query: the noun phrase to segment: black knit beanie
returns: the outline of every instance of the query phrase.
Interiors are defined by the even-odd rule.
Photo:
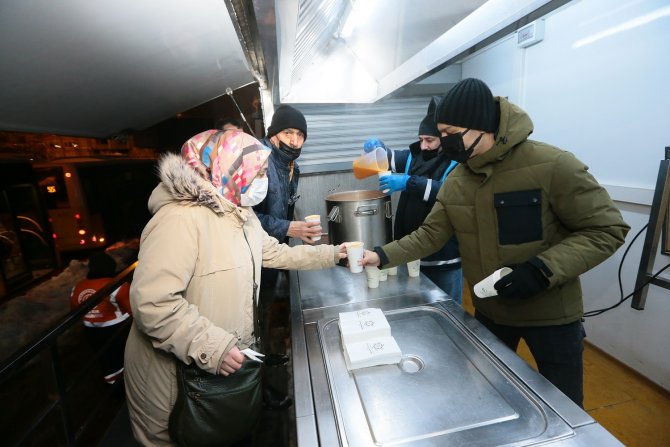
[[[116,261],[111,256],[104,252],[96,253],[90,256],[88,264],[88,269],[87,279],[111,278],[115,276],[116,272]]]
[[[441,98],[440,96],[433,96],[429,104],[426,117],[421,121],[419,128],[418,135],[426,135],[435,136],[439,137],[440,135],[435,122],[435,110]]]
[[[443,98],[443,96],[441,95],[433,95],[431,99],[428,106],[427,115],[430,115],[434,117],[437,106]]]
[[[273,136],[285,129],[292,128],[297,129],[303,132],[305,140],[307,139],[307,125],[306,120],[302,112],[291,106],[287,105],[281,105],[275,111],[266,135],[268,138]]]
[[[418,135],[426,135],[439,137],[440,135],[434,120],[434,115],[429,114],[422,120],[419,126]]]
[[[435,112],[435,122],[444,124],[488,132],[496,132],[498,125],[495,111],[496,107],[493,96],[488,86],[481,79],[467,78],[456,84],[439,103]]]

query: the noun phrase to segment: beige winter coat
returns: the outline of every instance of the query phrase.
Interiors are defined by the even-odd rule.
[[[173,445],[168,436],[168,418],[176,398],[175,359],[187,363],[194,362],[205,371],[216,373],[226,353],[234,346],[243,349],[253,343],[253,283],[260,281],[260,266],[281,269],[315,269],[335,266],[338,248],[329,245],[288,247],[267,235],[252,210],[236,206],[219,196],[212,185],[198,176],[178,155],[168,155],[160,164],[161,183],[153,192],[148,204],[153,217],[144,229],[140,244],[139,260],[130,291],[134,321],[127,343],[125,355],[125,372],[127,399],[134,435],[144,445]]]

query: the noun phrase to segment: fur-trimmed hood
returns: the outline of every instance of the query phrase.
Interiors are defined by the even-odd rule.
[[[169,154],[162,157],[158,165],[159,175],[161,182],[152,193],[148,203],[149,211],[154,214],[167,203],[180,202],[187,205],[204,206],[219,214],[236,211],[238,207],[219,195],[214,185],[201,177],[179,155]]]

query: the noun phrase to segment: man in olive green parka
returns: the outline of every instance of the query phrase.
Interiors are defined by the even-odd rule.
[[[460,248],[464,275],[471,286],[506,265],[514,270],[494,284],[499,296],[479,298],[473,293],[476,318],[515,351],[521,337],[528,344],[542,374],[576,403],[582,407],[583,304],[579,276],[611,256],[623,243],[629,228],[604,189],[573,154],[544,143],[527,139],[533,130],[532,120],[525,112],[502,97],[494,97],[485,82],[470,78],[459,82],[445,95],[435,111],[443,150],[447,151],[447,157],[462,162],[447,178],[440,190],[434,207],[419,229],[399,240],[367,252],[362,263],[387,268],[416,259],[420,259],[440,249],[452,235],[456,235]]]

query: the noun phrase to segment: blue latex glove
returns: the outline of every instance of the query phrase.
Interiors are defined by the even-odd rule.
[[[398,191],[404,191],[406,188],[406,186],[409,176],[405,174],[393,174],[380,177],[379,182],[380,185],[379,190],[391,193]]]
[[[371,137],[373,138],[369,138],[363,143],[364,152],[368,153],[379,147],[380,148],[384,148],[382,149],[389,150],[388,149],[385,145],[380,139],[376,137]]]

